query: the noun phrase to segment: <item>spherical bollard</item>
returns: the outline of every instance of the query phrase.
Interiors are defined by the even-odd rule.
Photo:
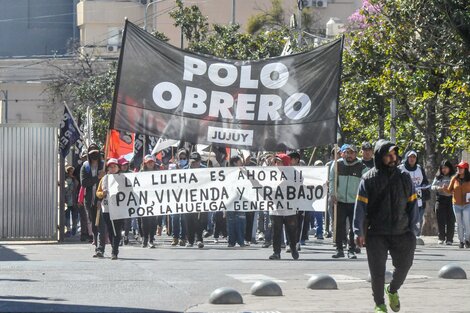
[[[268,280],[264,280],[260,281],[257,281],[251,288],[251,294],[257,296],[283,296],[281,287],[276,283],[276,282]]]
[[[217,289],[212,292],[209,299],[209,303],[214,304],[243,304],[243,299],[240,293],[236,290],[232,288],[224,287],[222,287]]]
[[[421,238],[416,238],[416,245],[423,246],[425,245],[424,240]]]
[[[393,277],[393,273],[390,271],[386,271],[385,274],[385,283],[388,284],[390,283]],[[371,277],[370,272],[367,279],[367,282],[371,282]]]
[[[328,289],[338,289],[337,284],[334,278],[328,275],[322,274],[318,275],[313,275],[309,280],[307,284],[307,288],[315,290]]]
[[[467,279],[467,276],[465,271],[459,266],[455,264],[447,264],[441,268],[439,272],[438,277],[446,279]]]

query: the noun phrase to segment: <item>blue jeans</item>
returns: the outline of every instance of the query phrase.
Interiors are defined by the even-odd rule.
[[[227,221],[228,245],[235,245],[237,242],[240,246],[244,245],[244,239],[246,224],[246,216],[244,212],[239,212],[227,211],[227,216],[226,214]]]
[[[457,228],[458,236],[460,242],[470,241],[470,204],[462,205],[458,205],[454,204],[453,207],[454,212],[457,224]]]
[[[173,238],[177,238],[183,240],[185,240],[186,234],[186,230],[181,214],[175,214],[171,215],[172,228]]]
[[[272,240],[272,226],[269,214],[270,213],[261,211],[260,214],[261,214],[260,218],[262,222],[263,226],[263,229],[265,238],[265,242],[269,242],[269,244]]]

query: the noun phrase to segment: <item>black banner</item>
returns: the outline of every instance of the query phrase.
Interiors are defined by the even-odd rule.
[[[227,60],[181,50],[159,40],[130,22],[126,22],[110,127],[116,129],[196,143],[225,145],[258,150],[278,150],[310,147],[336,142],[337,106],[340,78],[342,41],[336,40],[308,52],[258,61]]]

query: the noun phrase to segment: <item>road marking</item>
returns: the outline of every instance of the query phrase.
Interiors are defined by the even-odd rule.
[[[331,274],[333,275],[328,275],[330,276],[338,283],[351,283],[364,282],[367,280],[351,276],[338,274]],[[304,274],[307,276],[312,276],[317,275],[319,274]]]
[[[254,283],[261,280],[269,280],[273,281],[277,283],[283,283],[287,282],[283,280],[279,280],[269,276],[261,274],[225,274],[228,276],[232,278],[240,281],[244,283]]]

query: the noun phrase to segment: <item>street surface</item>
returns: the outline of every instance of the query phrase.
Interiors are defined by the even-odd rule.
[[[179,247],[169,247],[169,237],[161,236],[156,249],[145,249],[133,242],[128,246],[121,247],[118,261],[110,261],[110,246],[106,247],[105,259],[92,259],[93,251],[91,244],[78,243],[74,238],[63,244],[30,244],[6,242],[0,243],[0,311],[7,312],[218,312],[374,312],[370,286],[367,281],[368,271],[365,251],[358,255],[358,260],[334,260],[330,257],[334,251],[330,240],[312,240],[302,247],[299,261],[294,261],[288,253],[283,252],[281,261],[268,261],[268,257],[272,252],[271,248],[263,249],[260,244],[242,248],[227,248],[225,241],[215,245],[209,238],[204,249]],[[470,282],[466,280],[445,280],[437,277],[440,267],[450,263],[456,263],[463,267],[470,279],[470,249],[460,249],[456,246],[438,246],[436,237],[425,237],[426,246],[418,246],[414,265],[404,286],[400,291],[403,312],[470,312]],[[218,287],[233,287],[243,295],[244,305],[210,305],[208,301],[210,293]],[[256,297],[250,295],[251,284],[260,279],[272,279],[279,283],[284,293],[283,297]],[[306,286],[310,274],[331,274],[337,281],[339,289],[330,291],[308,290]],[[386,269],[392,269],[390,260]]]

